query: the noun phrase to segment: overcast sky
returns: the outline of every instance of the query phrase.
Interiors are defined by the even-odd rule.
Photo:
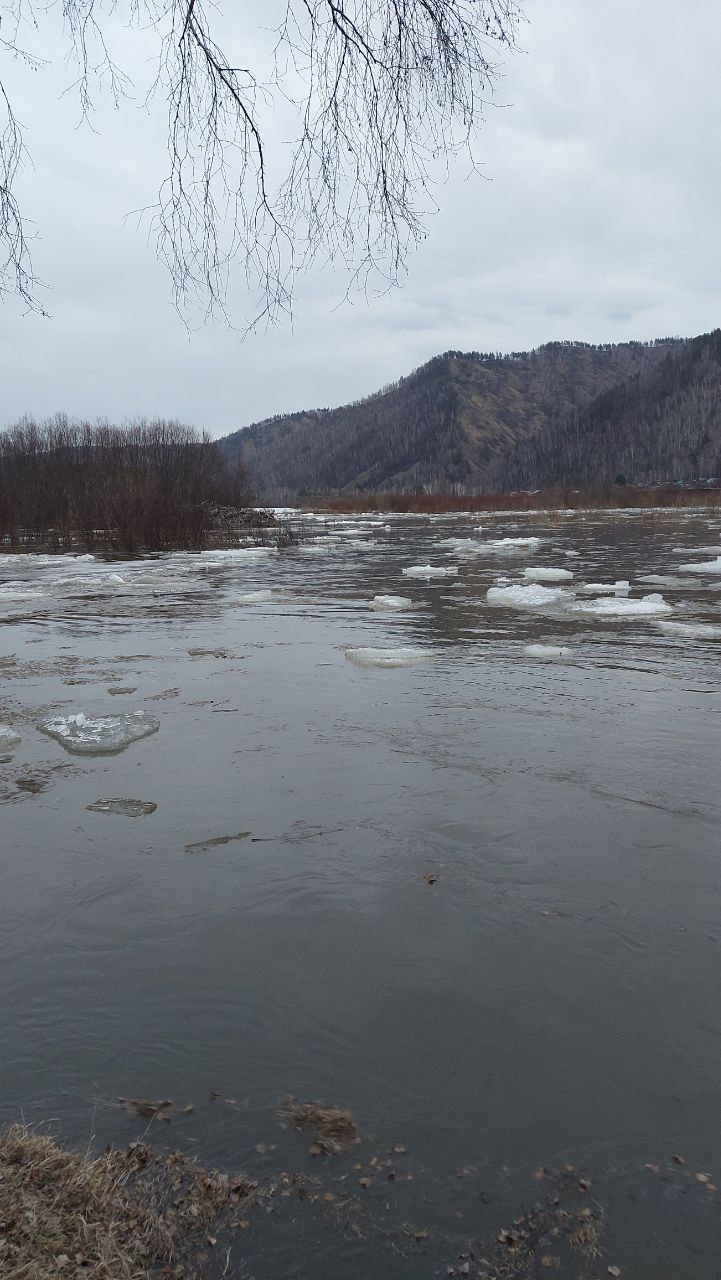
[[[554,339],[613,341],[699,333],[721,325],[721,9],[715,0],[604,0],[529,0],[521,52],[508,59],[498,97],[509,106],[490,113],[476,149],[488,179],[469,178],[462,160],[437,195],[442,211],[430,220],[428,237],[412,256],[407,283],[389,296],[343,306],[344,279],[332,269],[316,269],[296,289],[294,324],[244,340],[219,322],[190,335],[172,308],[170,282],[143,234],[125,214],[153,200],[164,165],[162,110],[150,115],[137,104],[99,111],[95,131],[78,127],[77,100],[58,96],[73,77],[65,66],[56,28],[38,46],[53,64],[34,74],[0,60],[0,73],[14,97],[34,165],[18,187],[26,213],[36,222],[35,270],[49,284],[44,299],[52,319],[24,314],[12,299],[0,305],[2,399],[0,421],[55,412],[119,420],[141,414],[182,418],[219,435],[280,411],[339,404],[370,393],[445,349],[520,350]],[[118,50],[134,76],[153,48],[149,34],[124,33]],[[236,281],[232,302],[243,317],[242,280]],[[244,13],[261,12],[258,4],[245,4]]]

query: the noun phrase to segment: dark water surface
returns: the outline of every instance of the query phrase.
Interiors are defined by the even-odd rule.
[[[477,518],[352,520],[335,528],[307,521],[305,534],[325,540],[278,553],[171,557],[127,565],[30,557],[0,561],[0,719],[23,739],[0,766],[0,991],[2,1026],[0,1120],[48,1121],[73,1142],[132,1141],[146,1125],[118,1108],[117,1096],[175,1099],[196,1109],[151,1131],[153,1141],[259,1177],[303,1168],[362,1197],[351,1228],[295,1206],[279,1215],[274,1231],[252,1223],[229,1275],[338,1278],[445,1276],[468,1241],[488,1240],[541,1194],[530,1172],[569,1163],[586,1172],[608,1213],[607,1251],[597,1264],[651,1280],[721,1276],[720,1196],[695,1179],[697,1170],[721,1178],[721,572],[684,572],[678,566],[721,556],[721,521],[705,513],[647,515],[495,519],[476,535]],[[661,591],[671,614],[607,617],[577,608],[599,598],[580,594],[533,609],[491,605],[484,593],[503,577],[520,584],[525,566],[564,567],[580,583],[630,579],[632,599]],[[34,728],[45,714],[115,715],[140,708],[158,717],[159,731],[112,757],[75,756]],[[352,1155],[313,1161],[306,1137],[281,1128],[277,1104],[287,1094],[351,1106],[364,1140]],[[344,657],[349,646],[425,649],[429,660],[396,670],[356,667]],[[438,539],[539,536],[538,549],[455,553]],[[154,802],[157,811],[135,818],[85,808],[108,796]],[[425,582],[402,576],[402,567],[428,563],[459,568],[457,575]],[[410,596],[414,607],[394,615],[367,608],[381,592]],[[393,1161],[394,1181],[377,1174],[359,1191],[360,1170],[374,1155]],[[570,657],[548,662],[524,654],[524,644],[568,645]],[[272,599],[242,603],[239,596],[266,588]]]

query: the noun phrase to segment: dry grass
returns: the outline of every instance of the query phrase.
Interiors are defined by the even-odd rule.
[[[202,1170],[181,1155],[159,1156],[138,1142],[125,1150],[107,1150],[95,1158],[63,1149],[53,1138],[16,1124],[0,1134],[0,1275],[7,1280],[140,1280],[160,1275],[179,1280],[192,1280],[208,1274],[201,1257],[216,1242],[210,1231],[236,1226],[259,1197],[257,1183]]]

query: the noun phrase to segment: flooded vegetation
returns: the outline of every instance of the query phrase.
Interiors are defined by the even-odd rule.
[[[247,546],[124,560],[50,555],[0,556],[0,818],[3,835],[0,968],[4,1045],[0,1156],[0,1272],[15,1277],[165,1275],[353,1278],[589,1276],[692,1280],[711,1274],[721,1246],[721,1173],[717,1148],[721,873],[718,800],[721,519],[712,509],[680,511],[404,514],[282,513],[303,541],[280,548]],[[52,1187],[58,1219],[40,1232]]]

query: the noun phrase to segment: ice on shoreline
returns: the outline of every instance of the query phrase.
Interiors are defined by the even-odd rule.
[[[156,732],[159,728],[159,721],[149,713],[139,710],[134,712],[113,716],[91,718],[81,712],[68,716],[54,716],[38,723],[37,729],[57,741],[71,753],[89,755],[116,754],[135,742]]]
[[[390,669],[404,667],[408,667],[429,659],[433,656],[430,651],[413,648],[382,648],[361,647],[346,649],[345,654],[346,660],[359,667],[372,668],[383,668]]]

